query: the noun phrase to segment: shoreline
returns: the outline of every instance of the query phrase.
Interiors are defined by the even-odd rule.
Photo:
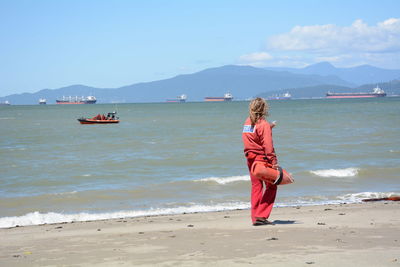
[[[248,210],[239,210],[171,215],[160,215],[93,221],[36,225],[0,229],[0,266],[47,266],[51,265],[108,266],[123,265],[133,266],[170,266],[174,265],[185,266],[241,266],[245,265],[266,266],[336,266],[340,265],[367,266],[399,266],[400,262],[400,202],[383,201],[379,202],[343,204],[333,204],[314,206],[274,207],[270,219],[276,225],[252,226]]]
[[[140,210],[124,210],[94,213],[85,212],[67,213],[61,213],[49,211],[45,212],[34,211],[18,216],[8,216],[0,217],[0,229],[7,229],[15,227],[20,227],[40,225],[84,222],[91,221],[99,221],[126,218],[135,218],[153,216],[162,216],[199,213],[220,212],[238,210],[250,210],[250,203],[246,202],[236,202],[234,203],[224,203],[213,205],[202,205],[202,204],[185,207],[184,206],[167,208]],[[302,206],[302,207],[331,205],[352,204],[361,203],[367,199],[381,199],[393,197],[398,197],[399,193],[389,192],[360,192],[362,193],[345,194],[339,199],[323,200],[316,202],[310,202],[306,201],[290,203],[278,202],[274,203],[274,208],[281,208],[285,207],[290,208]]]

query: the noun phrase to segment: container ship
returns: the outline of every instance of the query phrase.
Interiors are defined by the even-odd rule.
[[[333,93],[329,92],[326,94],[326,98],[364,98],[381,97],[385,97],[386,95],[386,93],[382,89],[377,86],[377,87],[374,88],[372,92],[368,92],[350,93]]]
[[[181,95],[176,97],[177,98],[167,99],[166,102],[174,103],[172,102],[186,102],[187,96],[184,94]]]
[[[280,95],[278,95],[267,97],[267,100],[287,100],[291,99],[291,95],[288,91],[287,93]]]
[[[211,102],[215,101],[213,102],[226,101],[232,101],[233,99],[233,98],[232,94],[228,93],[227,93],[222,97],[206,97],[203,99],[207,102]]]
[[[63,96],[62,98],[56,100],[56,103],[59,104],[95,104],[97,100],[96,99],[94,96],[80,97],[77,96],[73,97],[70,96],[68,97]]]

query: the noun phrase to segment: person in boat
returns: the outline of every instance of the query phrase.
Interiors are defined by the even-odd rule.
[[[113,112],[110,112],[112,113],[108,113],[110,117],[111,120],[115,120],[116,119],[115,114],[117,113]]]
[[[272,224],[268,219],[273,207],[277,191],[277,185],[266,182],[255,177],[250,171],[253,164],[256,160],[266,161],[272,165],[272,168],[278,168],[278,163],[273,144],[272,135],[272,129],[275,125],[275,123],[270,124],[266,119],[269,107],[266,101],[262,98],[256,98],[249,103],[249,116],[246,120],[243,127],[242,138],[244,146],[244,151],[251,178],[251,219],[254,226]]]
[[[107,119],[111,120],[115,120],[116,118],[115,117],[115,113],[116,115],[115,111],[113,112],[109,112],[107,115]]]
[[[91,119],[95,120],[101,120],[101,116],[102,115],[98,114],[96,116]]]

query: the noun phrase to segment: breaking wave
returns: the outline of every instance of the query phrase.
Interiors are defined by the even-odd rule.
[[[346,168],[344,169],[333,169],[319,170],[311,171],[309,172],[313,174],[322,177],[353,177],[357,175],[358,175],[360,169],[356,168]]]
[[[350,203],[359,202],[363,200],[363,199],[378,198],[383,198],[400,195],[400,193],[392,192],[361,192],[359,193],[347,194],[340,196],[336,197],[339,199],[343,201],[350,202]]]
[[[69,192],[64,192],[54,193],[50,193],[50,195],[55,195],[59,196],[68,195],[72,195],[77,194],[77,191],[71,191]]]
[[[33,212],[21,216],[5,217],[0,218],[0,228],[6,228],[20,226],[51,224],[59,223],[80,222],[100,220],[137,217],[163,215],[169,215],[202,212],[209,212],[249,209],[251,205],[247,202],[231,202],[229,203],[223,203],[212,205],[205,205],[195,204],[190,206],[186,206],[167,208],[153,208],[146,210],[132,210],[103,213],[86,213],[84,212],[71,214],[67,214],[51,212],[47,213]],[[289,202],[276,203],[276,207],[305,206],[309,206],[346,203],[360,203],[363,199],[376,198],[384,198],[394,196],[399,196],[400,192],[361,192],[359,193],[352,193],[341,195],[335,197],[321,196],[299,197],[296,199],[291,198]]]
[[[215,182],[219,184],[224,185],[230,183],[241,181],[249,181],[250,179],[251,178],[247,175],[243,176],[239,176],[223,177],[212,177],[195,180],[197,182]]]
[[[163,208],[144,210],[122,211],[106,213],[99,213],[95,214],[89,213],[64,214],[51,212],[47,213],[33,212],[22,216],[6,217],[0,218],[0,228],[6,228],[18,226],[38,225],[71,222],[80,222],[98,220],[125,218],[146,216],[165,215],[181,214],[185,213],[206,212],[222,211],[226,210],[247,209],[251,206],[248,203],[240,202],[228,203],[213,205],[195,205],[187,207]]]

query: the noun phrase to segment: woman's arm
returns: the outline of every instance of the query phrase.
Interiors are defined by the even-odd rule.
[[[262,132],[262,141],[264,152],[267,158],[268,162],[274,165],[276,165],[278,164],[277,159],[274,148],[273,144],[272,135],[272,127],[268,122],[264,122],[266,123],[263,123]]]

